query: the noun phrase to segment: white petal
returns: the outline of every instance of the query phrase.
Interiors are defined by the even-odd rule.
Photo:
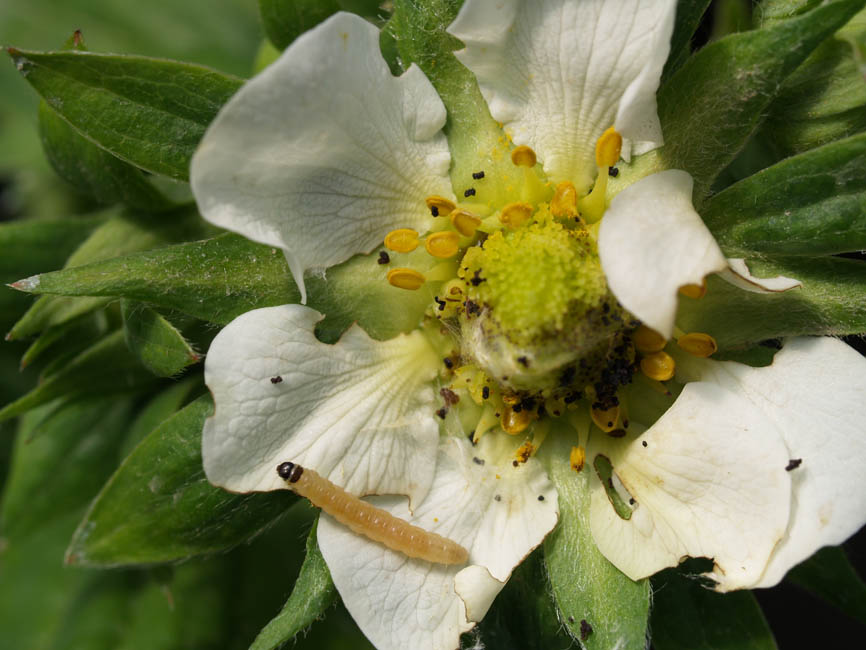
[[[208,130],[192,161],[191,184],[203,216],[214,223],[260,242],[285,249],[295,261],[289,265],[303,292],[303,270],[331,266],[380,245],[387,231],[401,226],[426,231],[430,217],[423,200],[430,194],[452,195],[448,172],[450,157],[444,135],[440,131],[447,117],[442,102],[422,72],[413,65],[400,79],[392,76],[379,51],[379,30],[356,15],[338,13],[294,42],[277,61],[244,86],[221,111]]]
[[[802,287],[802,283],[795,279],[780,275],[773,278],[759,278],[751,274],[744,258],[728,258],[729,268],[719,273],[719,277],[731,284],[744,290],[756,293],[775,293],[787,291],[796,288]]]
[[[355,534],[325,515],[319,519],[318,542],[342,600],[363,632],[379,650],[452,650],[459,646],[459,636],[482,617],[516,565],[541,542],[558,520],[556,492],[535,458],[516,468],[512,466],[515,439],[489,434],[474,448],[465,439],[448,438],[441,443],[433,484],[427,498],[410,514],[404,497],[377,497],[368,499],[393,514],[460,543],[470,551],[468,566],[446,566],[415,560]]]
[[[648,326],[669,339],[672,335],[677,306],[678,289],[685,284],[700,284],[706,275],[727,268],[727,262],[718,245],[691,203],[693,181],[687,173],[679,170],[667,170],[643,178],[619,193],[612,201],[601,222],[598,245],[600,257],[611,291],[623,306]]]
[[[596,173],[594,154],[596,142],[606,128],[613,126],[641,152],[663,144],[656,109],[655,92],[668,54],[676,4],[675,0],[584,0],[578,3],[571,0],[467,0],[448,31],[467,45],[457,56],[476,76],[494,118],[503,123],[516,144],[530,145],[539,155],[545,170],[554,180],[571,180],[581,190],[589,186]]]
[[[793,483],[792,515],[786,536],[778,546],[761,580],[754,586],[769,587],[778,583],[788,570],[823,546],[840,544],[866,523],[866,492],[863,481],[866,476],[866,436],[864,432],[866,413],[866,359],[844,343],[832,338],[792,338],[775,357],[771,366],[755,368],[731,362],[699,363],[703,379],[717,382],[741,393],[776,423],[784,438],[791,459],[802,459],[802,465],[790,472]]]
[[[205,380],[215,399],[215,413],[205,424],[202,450],[205,472],[211,482],[238,492],[279,489],[285,486],[274,469],[280,462],[291,461],[311,468],[355,494],[408,494],[414,502],[422,500],[432,479],[438,439],[432,380],[436,374],[438,357],[420,331],[380,343],[369,338],[357,325],[349,329],[335,346],[318,342],[312,331],[322,315],[299,304],[253,310],[235,319],[215,337],[205,361]]]
[[[633,442],[614,441],[600,434],[590,440],[590,458],[594,460],[599,450],[606,452],[622,485],[637,502],[628,521],[616,514],[595,472],[590,513],[591,530],[601,552],[628,576],[636,580],[677,564],[687,556],[713,558],[717,568],[711,576],[724,589],[748,586],[759,578],[774,547],[785,531],[790,507],[790,477],[785,470],[787,451],[773,423],[750,402],[715,384],[700,382],[687,385],[668,412]]]

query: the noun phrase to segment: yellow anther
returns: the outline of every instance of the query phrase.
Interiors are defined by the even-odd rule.
[[[516,462],[520,464],[526,463],[532,455],[534,455],[536,448],[532,442],[526,441],[519,447],[515,453]]]
[[[432,256],[443,259],[452,257],[457,254],[459,245],[459,236],[454,231],[443,231],[432,234],[425,240],[425,249]]]
[[[694,299],[702,298],[706,293],[707,290],[705,281],[699,285],[695,284],[688,284],[684,285],[679,288],[679,293],[684,296]]]
[[[622,143],[622,136],[611,126],[604,132],[598,140],[596,146],[596,163],[599,168],[604,168],[614,166],[620,158]]]
[[[463,209],[459,209],[452,212],[450,215],[451,222],[455,229],[462,235],[468,237],[474,236],[477,229],[481,223],[481,219],[475,215]]]
[[[614,430],[617,426],[619,419],[619,405],[607,409],[601,410],[603,409],[591,408],[591,416],[593,421],[600,429],[606,433]]]
[[[572,218],[578,215],[577,204],[577,194],[575,186],[570,181],[563,181],[557,185],[554,196],[550,203],[550,211],[555,217],[566,218]]]
[[[586,454],[584,446],[572,446],[570,454],[570,466],[575,472],[579,472],[584,468]]]
[[[517,228],[529,219],[533,213],[533,207],[529,203],[521,202],[511,203],[502,208],[499,217],[500,222],[513,229]]]
[[[447,216],[454,210],[456,206],[454,202],[444,197],[436,195],[430,195],[425,201],[427,206],[434,214],[434,216]]]
[[[390,250],[402,253],[407,253],[416,249],[420,243],[418,233],[412,229],[405,228],[403,229],[397,229],[392,231],[387,234],[384,240],[384,245]]]
[[[537,161],[537,157],[533,149],[525,145],[520,145],[513,150],[511,154],[512,163],[517,166],[530,167],[530,168],[535,166]]]
[[[516,412],[512,406],[505,406],[502,413],[501,422],[502,429],[508,434],[512,435],[516,435],[526,430],[533,418],[533,412],[526,409],[522,409]]]
[[[666,381],[670,379],[674,376],[676,364],[673,358],[664,351],[658,351],[642,358],[640,362],[641,371],[649,378],[659,381]]]
[[[635,348],[640,352],[645,354],[657,352],[663,350],[666,344],[666,340],[662,335],[648,327],[642,325],[635,330],[632,338]]]
[[[387,280],[391,285],[402,289],[413,290],[419,289],[426,281],[425,276],[416,270],[408,268],[395,268],[390,270],[387,275]]]
[[[717,344],[714,338],[708,334],[695,332],[686,334],[680,337],[677,341],[680,348],[693,355],[698,357],[705,358],[710,356],[718,350]]]

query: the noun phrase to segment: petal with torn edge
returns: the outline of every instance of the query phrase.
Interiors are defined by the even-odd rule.
[[[286,250],[292,272],[303,294],[303,272],[311,268],[325,268],[344,261],[355,254],[370,252],[390,230],[403,226],[426,232],[431,218],[423,200],[430,194],[452,196],[448,172],[450,156],[442,129],[446,116],[444,105],[423,73],[415,65],[399,78],[393,77],[379,51],[379,30],[356,15],[339,13],[294,41],[278,60],[245,85],[220,112],[207,131],[191,165],[191,185],[202,213],[209,221],[254,240]]]
[[[580,191],[588,188],[596,174],[595,143],[607,127],[614,126],[639,153],[663,144],[655,97],[662,69],[668,55],[676,5],[675,0],[585,0],[578,2],[567,0],[467,0],[448,30],[467,46],[456,55],[476,76],[494,118],[503,123],[515,143],[535,148],[547,173],[556,181],[571,180]]]
[[[693,207],[691,200],[693,181],[687,173],[679,170],[666,170],[641,179],[615,196],[601,222],[598,243],[599,254],[611,291],[623,306],[648,326],[669,339],[672,335],[680,287],[689,284],[701,284],[705,276],[727,268],[727,261],[713,237]]]
[[[731,284],[744,290],[755,293],[778,293],[801,287],[802,283],[795,279],[780,275],[772,278],[759,278],[751,274],[744,258],[728,258],[729,268],[720,272],[718,276]]]
[[[410,514],[404,497],[372,497],[369,501],[421,527],[454,540],[470,551],[468,566],[444,566],[413,559],[355,534],[323,514],[318,527],[318,542],[345,605],[365,635],[381,650],[452,650],[459,646],[459,636],[481,619],[515,567],[554,528],[558,515],[556,492],[535,458],[513,468],[515,441],[503,435],[487,434],[475,448],[465,439],[447,438],[441,443],[433,484],[425,500]]]
[[[842,341],[827,337],[802,338],[788,340],[768,367],[756,368],[732,362],[700,362],[694,365],[701,380],[716,382],[740,393],[775,422],[788,448],[789,459],[803,461],[790,471],[793,484],[792,514],[786,535],[776,549],[763,576],[754,586],[771,587],[778,583],[787,571],[823,546],[840,544],[866,524],[866,436],[864,432],[866,413],[866,359]]]
[[[238,492],[271,490],[285,487],[275,470],[279,462],[292,461],[311,468],[354,494],[407,494],[414,502],[422,500],[432,481],[438,438],[432,382],[437,373],[438,355],[419,331],[383,342],[371,340],[358,326],[352,326],[334,346],[321,343],[314,337],[314,327],[323,315],[299,304],[253,310],[237,318],[216,335],[205,362],[205,380],[215,399],[215,413],[205,424],[202,447],[205,471],[210,482]]]
[[[597,435],[590,437],[589,468],[599,453],[608,457],[623,488],[635,501],[629,520],[618,516],[594,469],[590,513],[591,531],[600,551],[625,574],[636,580],[676,565],[687,556],[714,558],[716,569],[710,576],[725,590],[750,586],[760,577],[777,541],[784,535],[790,509],[791,479],[785,469],[788,453],[774,424],[749,401],[711,382],[688,383],[672,407],[637,439],[628,442]]]

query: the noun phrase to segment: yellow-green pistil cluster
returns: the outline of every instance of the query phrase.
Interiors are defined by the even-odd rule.
[[[531,148],[521,145],[510,150],[511,163],[523,172],[510,175],[508,182],[496,182],[482,169],[472,174],[473,183],[485,189],[486,202],[475,201],[475,187],[466,190],[461,204],[439,196],[428,197],[427,204],[433,218],[430,234],[423,238],[412,229],[396,229],[385,237],[385,247],[398,259],[423,269],[392,265],[386,279],[394,286],[415,291],[425,286],[435,292],[428,314],[429,323],[441,322],[441,327],[424,327],[443,354],[443,407],[436,413],[444,419],[453,409],[462,428],[472,432],[475,440],[495,426],[512,435],[533,428],[514,462],[525,461],[536,449],[546,434],[550,418],[589,412],[597,426],[614,436],[629,425],[617,391],[631,380],[638,366],[651,378],[669,358],[655,342],[647,348],[644,328],[638,329],[638,340],[633,341],[639,323],[623,310],[608,289],[596,247],[598,224],[604,214],[607,177],[620,155],[621,136],[609,128],[596,145],[598,176],[592,192],[580,197],[572,182],[548,183]],[[379,262],[391,265],[391,256],[383,251]],[[580,447],[575,447],[574,458],[582,458]]]

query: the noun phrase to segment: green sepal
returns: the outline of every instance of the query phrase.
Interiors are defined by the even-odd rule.
[[[27,349],[21,358],[20,365],[22,369],[29,366],[39,359],[51,354],[55,357],[65,354],[76,354],[82,351],[96,340],[108,332],[110,325],[104,312],[95,312],[49,328],[42,332]]]
[[[544,559],[560,621],[571,636],[589,650],[606,650],[613,647],[644,648],[650,604],[650,584],[648,580],[632,581],[609,562],[598,550],[590,529],[590,472],[594,471],[590,458],[579,473],[570,468],[570,435],[564,431],[550,433],[538,454],[557,490],[560,515],[558,526],[544,541]],[[592,633],[581,635],[582,620],[592,627]]]
[[[779,155],[791,155],[805,151],[843,137],[866,130],[866,79],[863,75],[861,49],[866,48],[866,12],[861,11],[851,22],[824,43],[790,76],[769,108],[767,118],[762,131],[768,138]],[[860,23],[854,23],[859,17]]]
[[[202,358],[188,343],[178,329],[171,324],[165,317],[146,305],[123,299],[121,303],[124,336],[129,349],[150,372],[159,377],[171,377],[181,372],[188,366],[198,362]]]
[[[212,413],[213,405],[209,394],[192,402],[151,432],[123,462],[96,498],[73,538],[67,552],[67,563],[86,566],[114,566],[171,562],[198,555],[220,552],[249,540],[279,517],[297,498],[289,492],[281,491],[264,494],[233,494],[211,485],[204,475],[201,458],[201,432],[206,418]]]
[[[747,257],[753,254],[786,255],[822,255],[866,249],[866,134],[861,134],[782,161],[729,187],[709,199],[702,208],[701,215],[726,254],[732,257]]]
[[[771,631],[754,596],[749,591],[740,591],[723,594],[716,593],[692,577],[685,576],[675,570],[667,570],[652,577],[654,598],[651,622],[653,647],[657,650],[715,650],[722,648],[741,650],[776,650],[777,646]]]
[[[264,627],[251,645],[249,650],[272,650],[292,639],[307,628],[329,608],[337,599],[337,592],[316,540],[317,520],[307,536],[305,559],[290,596],[280,613]]]
[[[13,286],[31,293],[68,295],[125,297],[176,310],[206,321],[222,324],[251,309],[299,302],[300,296],[280,250],[252,242],[236,234],[225,234],[209,240],[186,243],[41,275]],[[334,340],[355,320],[374,338],[385,339],[415,328],[424,310],[433,298],[425,289],[411,292],[390,286],[386,280],[387,266],[379,265],[375,255],[355,257],[327,271],[326,276],[307,276],[308,306],[328,315],[318,328],[324,340]]]
[[[187,180],[190,160],[207,127],[220,109],[242,84],[242,80],[198,65],[138,56],[124,56],[75,51],[39,52],[7,48],[19,71],[51,107],[85,137],[115,156],[141,169],[181,180]]]
[[[634,165],[622,167],[618,187],[654,171],[671,168],[687,170],[695,180],[694,199],[698,207],[706,197],[714,179],[737,156],[757,128],[767,108],[784,81],[824,39],[831,35],[864,5],[864,0],[839,0],[822,5],[799,17],[762,29],[733,34],[708,45],[691,57],[658,92],[659,116],[665,138],[664,146],[637,159]]]
[[[141,171],[107,152],[82,136],[52,109],[45,101],[41,101],[38,110],[39,131],[46,156],[57,173],[78,191],[90,197],[100,204],[110,205],[119,202],[137,210],[157,212],[171,209],[177,206],[150,184]]]
[[[121,330],[105,337],[73,358],[56,371],[49,375],[35,388],[20,398],[0,409],[0,421],[20,415],[36,407],[59,397],[80,396],[92,394],[118,393],[140,388],[153,381],[153,376],[145,370],[127,348]]]
[[[36,531],[46,522],[67,512],[83,508],[92,498],[116,466],[118,450],[132,411],[132,399],[99,396],[64,402],[61,406],[47,405],[22,416],[13,454],[11,473],[4,490],[0,523],[5,537],[21,538]]]
[[[661,84],[666,83],[691,55],[692,51],[691,42],[703,16],[710,4],[710,0],[680,0],[677,6],[673,33],[671,38],[670,53],[664,67],[661,79]]]
[[[120,454],[120,458],[125,458],[147,435],[175,413],[195,395],[205,390],[200,376],[191,376],[172,383],[154,396],[146,403],[136,415],[127,431]]]
[[[158,215],[149,215],[115,212],[111,218],[91,232],[90,236],[74,251],[65,264],[66,269],[136,251],[157,248],[173,242],[200,237],[211,229],[201,221],[196,210],[188,206],[171,212]],[[39,299],[13,327],[6,337],[10,340],[29,338],[51,327],[62,324],[105,305],[108,301],[101,298],[70,299],[66,298]],[[11,286],[19,289],[28,284],[28,280],[22,280]]]
[[[799,280],[803,287],[779,293],[761,294],[745,291],[713,276],[707,278],[707,295],[697,300],[680,296],[677,326],[687,332],[706,332],[715,338],[721,350],[745,348],[765,340],[800,335],[845,335],[866,332],[866,265],[862,261],[833,257],[818,258],[802,257],[788,257],[769,260],[747,260],[751,273],[761,279],[782,275]]]
[[[503,650],[526,650],[570,647],[571,639],[562,630],[544,568],[543,551],[539,548],[522,561],[514,570],[508,581],[479,625],[468,637],[469,643],[465,643],[460,647],[473,648],[475,637],[487,647]]]
[[[856,571],[841,547],[825,547],[816,552],[813,556],[795,567],[787,574],[786,579],[818,596],[861,623],[866,624],[866,585]]]
[[[336,12],[340,10],[340,3],[336,0],[258,0],[261,20],[265,33],[272,44],[280,50],[284,49],[302,33],[314,27]]]
[[[475,199],[482,203],[492,201],[495,197],[505,195],[509,186],[521,186],[524,171],[511,163],[509,152],[510,144],[501,127],[492,117],[474,75],[454,56],[453,51],[462,48],[462,42],[444,31],[456,16],[462,4],[461,0],[395,0],[394,13],[386,28],[389,38],[393,37],[403,67],[415,62],[432,83],[447,109],[447,120],[443,130],[447,137],[452,159],[450,173],[454,193],[460,197],[471,187],[476,190]],[[486,171],[485,184],[479,184],[472,179],[472,173],[480,170]]]

